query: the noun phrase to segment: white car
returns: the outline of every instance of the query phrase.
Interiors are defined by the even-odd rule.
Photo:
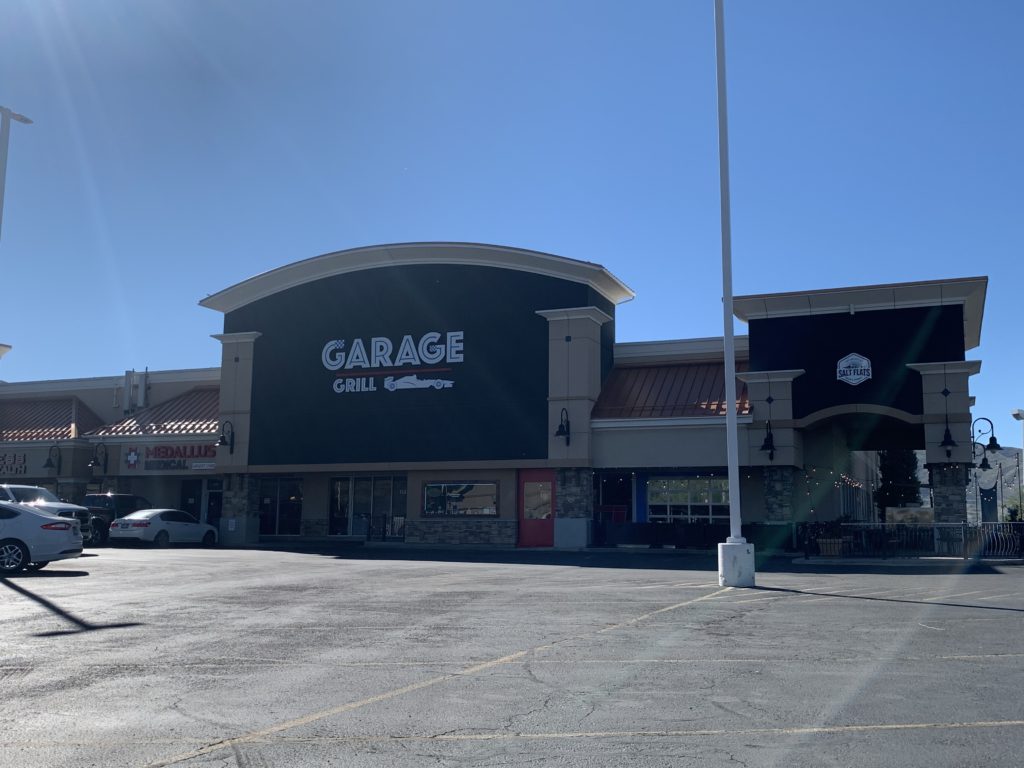
[[[83,540],[80,524],[76,519],[60,517],[25,504],[15,503],[0,503],[0,575],[12,574],[22,570],[34,571],[44,567],[52,561],[79,557],[83,550]]]
[[[137,511],[112,521],[109,531],[109,542],[128,541],[145,542],[164,547],[174,543],[197,543],[210,547],[217,543],[217,530],[214,526],[200,523],[190,514],[181,510],[169,509],[146,509]]]

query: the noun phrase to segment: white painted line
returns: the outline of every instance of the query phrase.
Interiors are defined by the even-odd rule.
[[[926,602],[950,599],[954,598],[982,593],[985,590],[977,590],[968,592],[937,596],[926,598],[922,601]]]

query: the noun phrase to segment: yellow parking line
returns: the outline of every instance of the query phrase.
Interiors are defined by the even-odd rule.
[[[593,731],[455,734],[367,737],[346,736],[338,737],[287,737],[276,741],[284,743],[344,743],[349,742],[376,743],[417,741],[426,742],[506,741],[517,740],[560,740],[632,738],[669,738],[771,735],[829,735],[846,733],[927,730],[953,730],[999,728],[1017,728],[1024,725],[1024,720],[1006,720],[1000,721],[902,723],[886,723],[855,725],[804,726],[765,728],[727,729],[660,730],[654,731]]]
[[[161,768],[242,744],[261,740],[278,733],[394,698],[461,677],[517,661],[530,654],[556,647],[562,641],[544,644],[528,650],[521,651],[488,661],[476,664],[459,671],[438,676],[353,702],[319,711],[285,721],[235,737],[223,740],[168,758],[147,764],[146,768]],[[684,607],[733,589],[728,587],[706,596],[698,597],[644,614],[597,631],[597,634],[604,633],[631,626],[657,615]]]

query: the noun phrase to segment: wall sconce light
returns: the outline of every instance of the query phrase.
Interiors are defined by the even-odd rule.
[[[947,458],[951,458],[953,447],[957,447],[958,443],[953,439],[949,428],[948,417],[948,413],[946,417],[944,436],[939,445],[946,449],[946,454]]]
[[[228,446],[230,455],[234,453],[235,437],[232,421],[225,420],[222,425],[222,429],[217,444],[219,446]]]
[[[48,458],[43,465],[43,469],[56,469],[56,474],[61,475],[62,458],[60,446],[54,445],[49,448]]]
[[[101,474],[105,475],[107,472],[108,462],[107,449],[104,443],[98,443],[94,449],[93,455],[87,465],[91,468],[96,469],[97,467],[101,469]]]
[[[952,448],[957,447],[957,442],[953,439],[949,428],[948,415],[948,398],[952,393],[948,388],[946,381],[946,374],[945,365],[943,365],[943,379],[944,387],[941,393],[944,398],[945,422],[945,429],[943,438],[939,445],[945,449],[947,459],[951,458],[952,452]]]
[[[560,414],[560,422],[554,436],[557,437],[564,437],[566,445],[569,446],[571,437],[570,421],[569,421],[567,409],[563,407]]]
[[[771,423],[770,420],[766,422],[766,435],[760,449],[762,451],[767,451],[769,456],[769,460],[773,462],[775,449],[773,432],[771,428]]]

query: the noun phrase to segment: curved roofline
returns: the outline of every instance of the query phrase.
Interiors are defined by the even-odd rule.
[[[635,293],[601,265],[529,250],[496,245],[454,242],[414,242],[361,247],[328,253],[289,264],[250,278],[200,300],[200,306],[227,313],[282,291],[327,277],[382,267],[418,264],[445,264],[483,266],[516,270],[557,278],[588,285],[615,305],[634,299]]]

